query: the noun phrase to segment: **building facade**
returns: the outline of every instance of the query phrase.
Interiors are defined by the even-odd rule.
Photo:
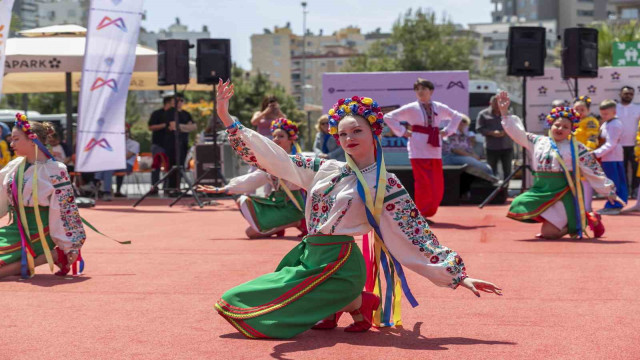
[[[37,26],[41,27],[54,25],[71,24],[86,26],[89,7],[89,0],[40,0],[37,5],[37,11],[38,15],[37,20]]]
[[[152,31],[150,32],[143,28],[140,29],[139,38],[138,42],[142,45],[155,49],[157,49],[157,40],[174,39],[188,40],[193,47],[189,50],[190,60],[195,60],[197,55],[197,40],[203,38],[211,38],[210,33],[206,25],[202,27],[202,31],[190,31],[186,25],[181,24],[180,19],[176,18],[175,23],[171,25],[166,29],[162,29],[156,33]]]

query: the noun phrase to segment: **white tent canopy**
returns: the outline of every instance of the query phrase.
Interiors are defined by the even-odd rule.
[[[79,25],[66,24],[64,25],[56,25],[38,28],[30,29],[17,32],[23,36],[29,37],[40,36],[86,36],[87,29]]]
[[[81,36],[64,36],[68,34],[79,34],[83,28],[75,25],[54,26],[23,31],[22,33],[29,33],[32,37],[11,38],[7,40],[6,47],[5,73],[2,94],[25,93],[60,92],[66,92],[65,78],[67,73],[73,73],[72,91],[78,91],[83,64],[86,39]],[[157,52],[152,49],[139,45],[136,48],[136,60],[129,90],[153,90],[170,89],[170,87],[157,85]],[[194,78],[186,89],[206,91],[211,90],[210,86],[197,84]],[[56,34],[56,36],[46,36],[46,34]]]

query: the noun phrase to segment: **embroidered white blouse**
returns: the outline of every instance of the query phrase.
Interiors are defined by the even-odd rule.
[[[38,166],[38,206],[49,208],[49,234],[56,245],[67,254],[71,250],[79,250],[85,242],[86,237],[78,209],[75,203],[75,198],[70,178],[65,165],[52,159],[45,162],[39,162],[28,167],[24,173],[23,200],[27,208],[35,205],[32,195],[34,167]],[[17,157],[0,170],[0,217],[4,217],[9,212],[10,206],[17,209],[13,199],[11,188],[22,157]]]
[[[258,169],[248,174],[232,178],[224,188],[225,191],[231,194],[247,194],[252,193],[262,186],[269,185],[270,187],[267,192],[278,190],[280,186],[278,178]],[[283,183],[292,191],[301,189],[300,187],[283,179]]]
[[[505,131],[514,141],[525,148],[532,154],[533,159],[532,170],[542,172],[564,172],[556,156],[549,137],[526,132],[520,119],[516,116],[511,115],[502,117],[502,124]],[[582,144],[578,142],[578,163],[582,174],[596,192],[605,195],[615,193],[615,186],[611,180],[606,177],[600,165],[593,154]],[[541,215],[561,230],[567,224],[566,212],[562,202],[558,201]],[[569,141],[561,141],[556,143],[561,156],[568,170],[572,171],[571,148]]]
[[[368,233],[372,228],[366,217],[364,204],[357,192],[357,178],[344,162],[304,157],[300,155],[290,155],[270,140],[249,129],[240,126],[229,135],[230,144],[244,160],[251,165],[257,166],[268,173],[290,182],[308,191],[305,213],[309,234],[343,235],[356,236]],[[392,255],[404,266],[427,278],[438,286],[448,286],[455,288],[466,276],[464,263],[457,253],[440,244],[417,209],[411,198],[394,174],[389,173],[381,186],[387,187],[380,227],[385,243]],[[376,175],[376,164],[361,170],[372,192]]]

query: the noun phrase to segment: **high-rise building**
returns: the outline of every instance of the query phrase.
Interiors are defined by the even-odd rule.
[[[559,34],[562,34],[566,28],[589,24],[594,21],[608,20],[615,12],[615,6],[611,5],[612,1],[604,0],[490,0],[494,6],[492,14],[492,22],[507,22],[549,20],[556,20]]]
[[[38,17],[37,20],[37,26],[40,27],[65,24],[72,24],[86,26],[89,7],[89,0],[39,0],[37,8]]]
[[[176,17],[176,22],[168,27],[167,29],[161,29],[158,33],[150,32],[143,28],[140,29],[139,38],[138,42],[142,45],[144,45],[157,50],[157,40],[174,39],[189,40],[190,45],[194,45],[189,51],[190,59],[195,59],[197,55],[197,39],[206,38],[211,38],[210,33],[206,25],[202,27],[202,31],[190,31],[186,25],[181,24],[180,19]]]
[[[609,2],[615,9],[615,14],[616,20],[621,21],[638,20],[640,17],[640,0],[610,0]]]
[[[274,30],[265,29],[262,34],[255,34],[251,36],[252,55],[252,72],[267,74],[271,81],[282,86],[302,103],[307,104],[321,104],[322,96],[322,74],[326,72],[339,72],[346,64],[349,58],[366,51],[372,43],[387,38],[391,35],[378,31],[368,34],[362,34],[359,28],[351,26],[340,30],[330,35],[323,34],[322,30],[317,34],[309,32],[306,37],[294,34],[288,23],[285,27],[275,27]],[[306,98],[301,102],[303,92]],[[304,63],[305,71],[301,71]],[[391,47],[388,51],[395,51]],[[304,72],[304,82],[302,77]]]
[[[15,0],[12,11],[13,14],[17,15],[20,20],[20,30],[30,29],[38,27],[38,0]]]

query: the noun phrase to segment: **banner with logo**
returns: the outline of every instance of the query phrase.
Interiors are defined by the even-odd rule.
[[[4,74],[4,67],[6,55],[5,48],[6,50],[6,40],[8,39],[9,31],[12,15],[12,11],[14,0],[4,0],[0,2],[0,74]],[[2,88],[2,77],[0,77],[0,91]]]
[[[571,104],[575,94],[568,89],[574,89],[574,79],[566,81],[561,77],[561,72],[559,68],[546,68],[544,76],[527,78],[527,102],[526,107],[527,117],[526,122],[528,131],[541,134],[546,132],[547,127],[545,117],[551,109],[551,103],[557,99],[564,100]],[[591,110],[594,114],[598,114],[598,104],[605,99],[618,100],[621,86],[631,86],[636,89],[636,93],[640,92],[640,67],[605,67],[599,69],[598,77],[578,79],[578,95],[587,95],[592,98],[592,105]],[[635,97],[634,102],[640,102],[640,97]]]
[[[468,114],[469,108],[469,95],[468,86],[469,76],[467,71],[418,71],[414,72],[381,72],[359,73],[323,73],[323,94],[322,98],[324,113],[341,98],[356,96],[367,96],[378,102],[385,114],[408,103],[417,101],[413,86],[418,77],[430,80],[434,85],[433,100],[443,103],[464,114]],[[395,137],[386,127],[383,133],[382,143],[385,154],[385,161],[398,165],[410,165],[407,154],[407,139],[403,137]]]
[[[143,0],[92,0],[89,16],[86,45],[79,100],[75,171],[87,172],[124,169],[126,152],[125,141],[125,112],[128,89],[135,62],[135,53],[142,14]]]

